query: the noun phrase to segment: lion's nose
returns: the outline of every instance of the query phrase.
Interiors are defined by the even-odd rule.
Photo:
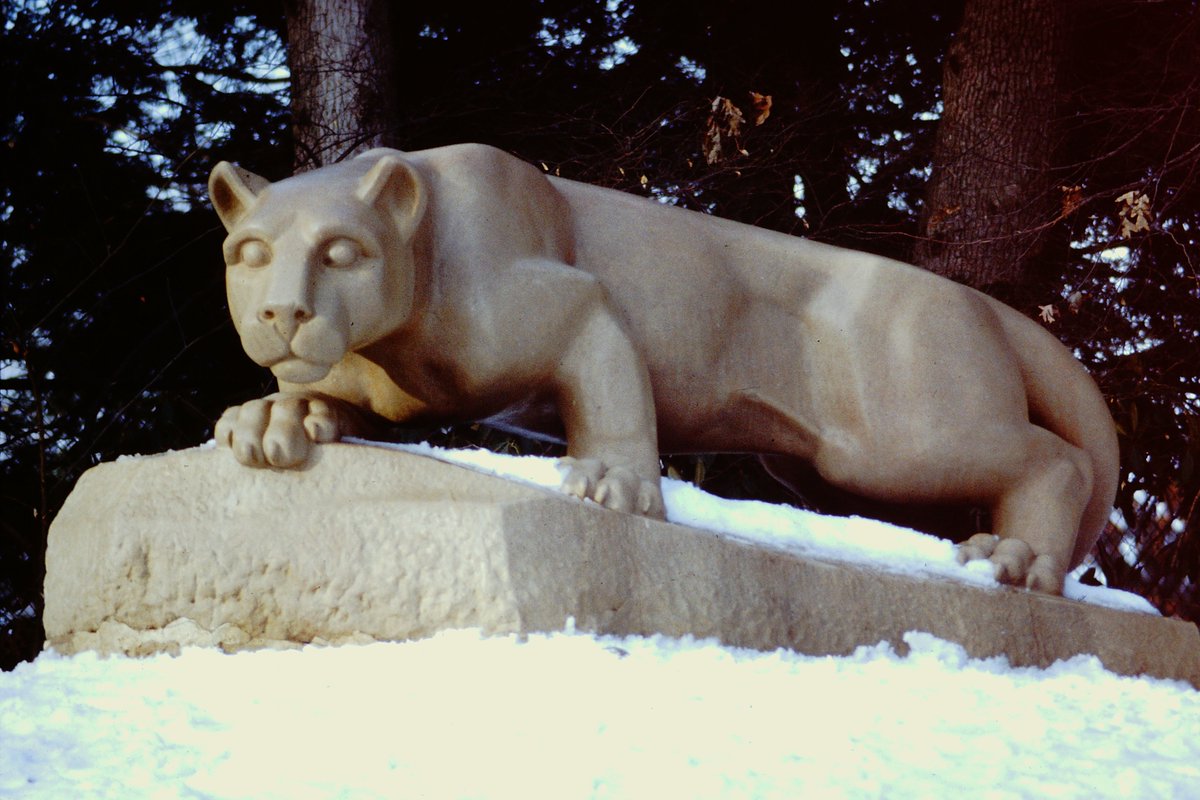
[[[265,304],[259,309],[258,317],[261,322],[272,325],[283,338],[290,341],[300,324],[312,318],[314,313],[307,307],[295,304],[284,303]]]

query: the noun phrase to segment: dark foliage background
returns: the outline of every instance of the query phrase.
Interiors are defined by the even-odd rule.
[[[42,561],[47,526],[81,472],[102,460],[199,444],[224,406],[269,391],[270,376],[243,357],[224,305],[219,226],[202,190],[213,162],[226,157],[274,179],[291,171],[292,147],[283,43],[286,3],[178,0],[4,1],[0,36],[2,317],[0,321],[0,665],[8,667],[40,650]],[[401,100],[395,141],[407,150],[477,140],[505,148],[553,173],[653,196],[694,209],[904,259],[912,256],[939,116],[942,61],[961,16],[961,2],[933,0],[916,15],[904,0],[839,0],[802,6],[803,25],[781,18],[778,3],[539,1],[481,4],[449,1],[392,6]],[[1078,351],[1102,385],[1120,427],[1124,476],[1118,500],[1125,524],[1109,527],[1093,566],[1110,584],[1143,593],[1166,612],[1200,620],[1200,534],[1196,340],[1200,332],[1200,188],[1200,31],[1196,1],[1122,2],[1072,3],[1069,72],[1058,129],[1063,211],[1038,280],[992,289],[1030,315],[1053,306],[1052,330]],[[840,510],[857,507],[816,484],[806,498],[787,497],[743,455],[666,459],[668,468],[723,494],[805,502]],[[397,433],[506,447],[531,447],[467,425],[453,430]],[[1150,228],[1122,235],[1119,196],[1146,194]],[[744,115],[739,131],[713,108],[721,97]],[[752,92],[771,97],[770,115],[758,125]],[[714,135],[723,152],[710,164]]]

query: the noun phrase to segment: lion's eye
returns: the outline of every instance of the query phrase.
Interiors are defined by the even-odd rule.
[[[342,237],[334,239],[326,244],[322,257],[322,265],[331,268],[343,268],[352,266],[361,258],[362,249],[358,243],[350,239]]]
[[[272,256],[271,249],[265,242],[255,239],[250,239],[241,244],[238,249],[238,262],[250,267],[263,267],[270,263]]]

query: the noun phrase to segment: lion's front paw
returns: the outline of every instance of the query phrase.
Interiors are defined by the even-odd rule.
[[[1050,594],[1062,594],[1065,571],[1052,556],[1045,554],[1037,555],[1029,544],[1019,539],[1013,538],[1002,539],[992,534],[978,533],[958,546],[957,558],[960,563],[981,559],[991,560],[996,579],[1002,583],[1025,587],[1032,590]]]
[[[601,459],[568,457],[560,460],[559,465],[564,473],[563,491],[579,498],[590,499],[608,508],[660,519],[666,518],[660,482],[657,476],[652,479],[641,478],[634,470],[619,466],[608,467]]]
[[[218,444],[230,448],[239,462],[249,466],[291,468],[304,464],[310,456],[312,444],[337,441],[342,433],[336,408],[325,399],[301,394],[278,393],[259,400],[255,400],[227,409],[217,423],[214,434]]]

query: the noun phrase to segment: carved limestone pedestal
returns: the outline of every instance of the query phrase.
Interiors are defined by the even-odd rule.
[[[571,617],[580,630],[618,634],[690,634],[759,649],[785,647],[812,654],[842,654],[886,639],[902,649],[902,634],[917,629],[962,644],[973,657],[1005,655],[1015,664],[1044,666],[1079,653],[1094,653],[1113,672],[1185,679],[1200,687],[1200,633],[1190,624],[1019,591],[912,578],[855,566],[809,560],[706,532],[606,510],[547,491],[413,454],[348,444],[320,446],[310,466],[302,471],[255,470],[238,465],[227,450],[199,449],[103,464],[85,473],[52,526],[47,555],[44,617],[48,644],[63,653],[96,650],[141,654],[196,644],[234,649],[307,643],[410,639],[454,627],[477,627],[496,633],[560,630]]]

